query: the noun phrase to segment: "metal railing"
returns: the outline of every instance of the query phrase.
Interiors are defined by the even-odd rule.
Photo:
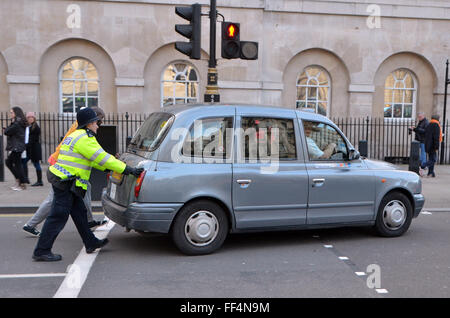
[[[354,146],[357,147],[360,140],[367,140],[368,144],[368,157],[374,159],[389,161],[395,163],[400,163],[407,164],[409,159],[411,147],[411,143],[415,138],[415,132],[410,133],[408,129],[412,126],[416,126],[416,121],[412,119],[391,119],[366,117],[364,118],[330,118],[343,132]],[[439,150],[444,152],[444,164],[450,164],[450,150],[448,138],[444,138],[444,148]],[[448,136],[448,119],[445,128],[445,136]]]
[[[411,126],[415,126],[416,122],[412,119],[391,119],[364,117],[358,118],[331,118],[347,137],[353,145],[357,148],[360,140],[367,140],[368,144],[368,158],[390,161],[396,163],[407,163],[410,153],[411,141],[414,140],[414,132],[410,135],[407,129]],[[48,157],[55,149],[76,118],[75,114],[37,113],[36,115],[38,124],[41,128],[41,140],[43,160],[46,161]],[[103,122],[106,125],[113,125],[117,127],[118,152],[125,152],[127,137],[132,137],[138,128],[150,114],[138,113],[107,113]],[[444,164],[450,164],[450,150],[448,138],[444,138]],[[0,112],[0,121],[1,127],[6,127],[10,123],[9,112]],[[445,136],[448,136],[449,124],[447,120]]]
[[[36,113],[36,120],[41,129],[41,137],[42,157],[43,161],[47,161],[47,159],[53,152],[76,119],[76,114],[41,113]],[[117,140],[118,152],[125,152],[126,148],[126,143],[127,137],[131,137],[149,115],[150,114],[136,113],[127,113],[123,114],[113,113],[106,113],[103,121],[103,125],[113,125],[117,127]],[[9,112],[0,112],[0,121],[1,127],[5,127],[9,125],[10,121]]]

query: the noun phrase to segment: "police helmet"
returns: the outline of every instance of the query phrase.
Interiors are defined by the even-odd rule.
[[[88,107],[81,109],[77,114],[78,129],[79,128],[85,128],[88,124],[99,120],[99,119],[95,111]]]

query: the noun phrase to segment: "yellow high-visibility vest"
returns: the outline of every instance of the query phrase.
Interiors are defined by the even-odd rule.
[[[103,171],[107,169],[120,173],[124,171],[126,167],[125,163],[117,159],[112,155],[107,153],[98,143],[95,137],[91,135],[84,129],[77,129],[63,140],[59,153],[57,161],[54,165],[49,168],[51,172],[63,180],[72,177],[76,177],[76,186],[80,187],[87,191],[87,183],[90,177],[92,167]]]

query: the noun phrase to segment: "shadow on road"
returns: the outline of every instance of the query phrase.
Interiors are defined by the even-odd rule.
[[[312,230],[298,230],[282,231],[239,233],[229,234],[223,246],[217,253],[220,253],[239,250],[241,251],[262,249],[269,248],[286,248],[301,245],[316,244],[320,242],[332,241],[335,242],[351,240],[367,239],[376,237],[368,227],[347,227],[343,228]],[[110,237],[114,241],[113,245],[117,248],[125,249],[131,253],[136,253],[145,254],[149,256],[153,254],[169,256],[177,256],[182,255],[175,246],[172,241],[170,235],[164,234],[145,234],[133,232],[129,233],[119,232],[115,231]]]

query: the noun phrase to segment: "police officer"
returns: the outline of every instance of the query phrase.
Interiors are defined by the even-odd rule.
[[[138,177],[144,168],[133,168],[104,151],[95,138],[98,127],[97,123],[99,119],[94,111],[90,108],[84,108],[77,113],[78,129],[65,138],[61,147],[57,162],[48,169],[47,176],[48,180],[52,185],[54,192],[54,199],[51,212],[44,225],[38,242],[33,253],[33,260],[38,261],[58,261],[62,259],[61,255],[51,253],[51,249],[56,238],[64,227],[70,214],[86,248],[86,253],[91,253],[107,244],[109,239],[98,240],[89,228],[87,218],[87,211],[83,200],[92,167],[103,171],[107,169],[127,175],[131,174]]]

